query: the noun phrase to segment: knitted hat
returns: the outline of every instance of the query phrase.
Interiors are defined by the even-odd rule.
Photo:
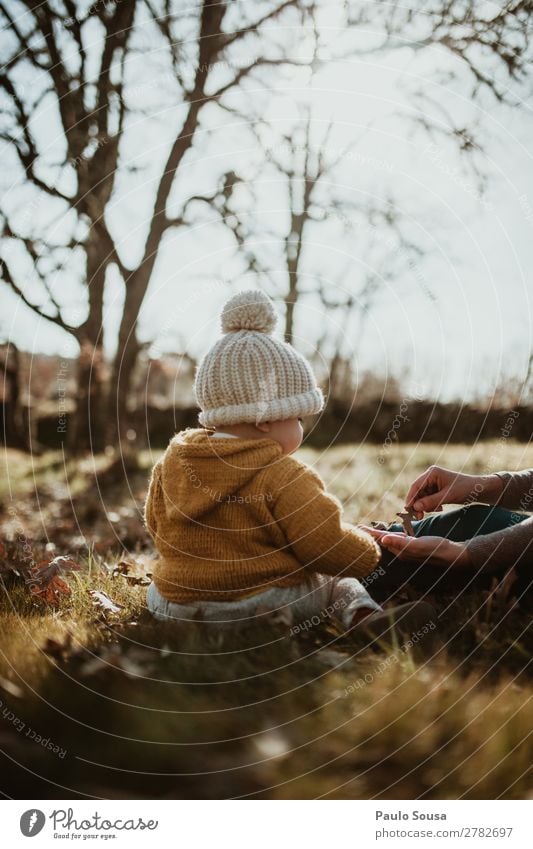
[[[262,292],[251,290],[242,292],[228,300],[223,309],[221,317],[222,329],[225,335],[207,352],[198,368],[195,384],[195,393],[200,410],[199,421],[203,426],[211,428],[245,422],[252,423],[281,420],[314,414],[322,410],[324,399],[307,360],[289,344],[271,336],[276,323],[276,316],[270,299]]]

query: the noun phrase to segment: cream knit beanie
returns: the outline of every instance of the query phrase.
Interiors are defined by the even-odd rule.
[[[276,324],[276,316],[270,299],[260,291],[251,290],[239,293],[226,302],[221,315],[222,329],[225,335],[211,348],[200,363],[195,380],[195,393],[200,410],[199,423],[208,428],[247,422],[252,423],[281,420],[314,414],[322,410],[324,399],[308,361],[289,344],[270,336]]]

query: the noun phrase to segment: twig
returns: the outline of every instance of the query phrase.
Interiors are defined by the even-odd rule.
[[[411,509],[409,509],[404,512],[399,512],[396,514],[401,520],[404,527],[405,533],[409,536],[415,536],[412,521],[415,517],[415,512]]]

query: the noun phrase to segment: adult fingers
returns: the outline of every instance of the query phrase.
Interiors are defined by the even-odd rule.
[[[421,555],[417,550],[416,543],[419,541],[415,538],[400,534],[385,535],[380,541],[381,546],[401,560],[406,559],[420,559]]]
[[[376,528],[372,526],[358,525],[357,527],[367,533],[373,537],[377,540],[381,540],[384,535],[388,533],[387,531],[382,529]]]
[[[417,539],[406,534],[396,533],[384,533],[381,538],[381,544],[389,550],[393,550],[396,552],[406,551],[413,548],[413,542],[416,548]]]
[[[434,474],[434,468],[430,467],[413,481],[408,491],[405,501],[406,507],[411,507],[418,496],[423,494],[427,487],[429,481]]]
[[[412,508],[416,513],[435,512],[441,512],[443,504],[447,503],[448,489],[443,489],[433,494],[427,495],[414,501]]]

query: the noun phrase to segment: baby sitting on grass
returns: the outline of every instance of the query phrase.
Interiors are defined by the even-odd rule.
[[[323,481],[313,469],[290,455],[302,444],[302,417],[318,413],[325,403],[308,362],[292,346],[270,335],[277,321],[271,301],[259,291],[245,291],[228,300],[222,312],[223,337],[208,351],[198,369],[195,386],[202,428],[184,430],[173,437],[163,457],[153,467],[145,509],[146,524],[159,553],[147,595],[148,610],[158,619],[203,620],[215,623],[243,623],[283,609],[294,623],[322,615],[334,615],[343,628],[388,626],[392,618],[370,596],[358,579],[369,574],[378,564],[381,550],[368,533],[342,522],[340,502],[326,492]],[[392,611],[404,624],[416,614],[416,603]]]

